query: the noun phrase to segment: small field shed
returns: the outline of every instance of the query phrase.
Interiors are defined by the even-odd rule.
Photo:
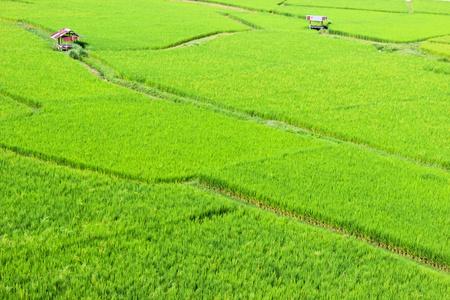
[[[332,21],[326,18],[328,17],[324,16],[308,15],[306,17],[307,22],[308,21],[310,21],[309,28],[318,30],[321,29],[327,29],[327,26],[322,23],[325,21],[331,22]],[[312,22],[317,22],[314,24],[312,24]],[[320,21],[320,25],[319,23]]]
[[[64,28],[51,35],[50,37],[58,41],[57,45],[59,49],[65,51],[71,49],[73,46],[73,44],[69,44],[68,42],[72,42],[80,40],[78,39],[80,38],[85,39],[85,38],[68,28]]]

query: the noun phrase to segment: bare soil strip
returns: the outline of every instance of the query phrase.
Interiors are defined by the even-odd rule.
[[[413,14],[414,13],[414,9],[412,4],[411,2],[407,2],[408,10],[409,14]]]
[[[225,36],[233,35],[246,32],[247,31],[236,31],[232,32],[225,32],[208,35],[203,37],[197,38],[183,42],[179,44],[163,48],[157,49],[154,50],[168,50],[180,48],[185,47],[196,46],[207,42],[213,39],[214,39]],[[249,29],[253,31],[255,30],[259,30],[259,28],[255,28],[238,19],[225,14],[223,14],[223,16],[228,18],[233,21],[238,23],[249,28]],[[170,1],[177,1],[175,0],[167,0]]]
[[[184,47],[196,46],[202,44],[203,44],[209,41],[220,37],[232,35],[244,32],[246,31],[238,31],[236,32],[230,32],[214,34],[204,37],[191,40],[181,43],[177,45],[159,49],[156,49],[156,51],[161,50],[167,50],[176,49]]]
[[[237,34],[246,32],[248,31],[230,31],[226,32],[217,32],[204,35],[199,37],[195,37],[191,39],[184,40],[174,44],[168,46],[157,48],[152,48],[122,49],[116,51],[149,51],[168,50],[180,48],[184,47],[195,46],[205,43],[213,39],[225,36]],[[226,14],[218,13],[221,15],[235,22],[247,27],[252,31],[257,30],[261,30],[261,28],[257,28],[244,22],[244,21]],[[167,0],[172,1],[174,0]]]

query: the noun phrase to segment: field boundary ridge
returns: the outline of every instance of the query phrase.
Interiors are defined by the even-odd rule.
[[[251,13],[258,12],[258,10],[255,10],[244,7],[229,5],[231,4],[222,3],[211,1],[212,2],[204,1],[184,0],[166,0],[164,1],[174,2],[178,2],[194,4],[199,4],[218,8],[231,10],[239,12],[249,12]]]
[[[271,117],[254,111],[250,112],[240,111],[230,107],[226,107],[200,99],[193,99],[179,92],[159,87],[154,87],[146,83],[133,81],[126,79],[111,67],[97,58],[88,57],[77,61],[89,69],[93,75],[98,77],[112,84],[127,88],[143,94],[154,100],[167,101],[177,103],[189,104],[203,109],[218,113],[241,120],[253,122],[260,125],[270,127],[279,130],[316,138],[321,140],[339,144],[343,143],[382,155],[387,156],[394,157],[427,167],[446,171],[450,171],[450,166],[418,160],[411,157],[389,152],[383,149],[374,147],[367,143],[356,142],[336,136],[330,135],[324,132],[311,129],[306,126],[301,126],[269,118]],[[43,39],[36,31],[41,29],[36,27],[34,31],[28,31],[29,33],[34,34],[39,38]],[[27,25],[34,27],[31,23]],[[434,59],[438,58],[430,55]],[[360,41],[367,42],[365,39]],[[25,30],[22,26],[18,26]],[[41,106],[37,105],[38,109]]]
[[[144,94],[153,99],[193,105],[197,107],[218,113],[241,120],[253,122],[261,125],[292,133],[316,138],[321,140],[339,144],[343,143],[385,156],[395,157],[404,160],[420,165],[435,169],[443,170],[449,172],[450,168],[445,165],[430,163],[377,148],[373,147],[369,144],[355,142],[321,132],[315,131],[308,128],[269,118],[256,112],[252,113],[237,111],[232,108],[222,106],[202,100],[197,100],[175,92],[164,90],[150,86],[145,83],[132,81],[123,78],[112,68],[97,59],[88,58],[83,60],[86,67],[93,69],[92,73],[109,82]]]
[[[14,146],[10,146],[0,143],[0,149],[14,153],[19,156],[37,160],[62,167],[76,170],[85,171],[108,176],[122,180],[133,182],[140,184],[167,184],[188,185],[197,189],[211,193],[216,193],[243,205],[250,205],[271,213],[309,224],[311,226],[316,226],[331,231],[335,232],[345,237],[350,237],[358,239],[370,244],[374,247],[381,248],[392,253],[402,256],[429,267],[448,273],[449,269],[446,265],[442,265],[416,255],[409,253],[398,247],[382,243],[357,233],[350,233],[340,228],[330,225],[323,221],[310,218],[285,211],[272,206],[266,205],[257,199],[237,194],[210,184],[208,182],[208,177],[200,174],[189,177],[185,177],[179,180],[144,180],[143,178],[132,176],[122,172],[117,172],[103,168],[95,167],[82,163],[78,163],[72,164],[70,160],[65,159],[59,160],[56,156],[43,154],[37,151],[30,151]],[[216,178],[215,181],[220,180]]]
[[[233,199],[240,203],[245,203],[249,205],[254,206],[273,213],[280,216],[284,216],[293,219],[334,232],[338,233],[346,237],[352,237],[363,241],[375,247],[381,248],[393,253],[395,253],[402,256],[446,272],[450,272],[447,266],[438,264],[416,255],[409,253],[398,247],[379,242],[373,239],[367,237],[361,234],[350,233],[340,228],[330,225],[323,221],[291,213],[272,206],[266,205],[257,199],[236,194],[228,190],[219,188],[213,185],[208,184],[204,177],[200,179],[186,182],[184,184],[196,187],[200,189],[208,190]]]

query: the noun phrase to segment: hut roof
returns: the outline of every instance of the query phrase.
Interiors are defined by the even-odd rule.
[[[79,35],[73,31],[68,28],[64,28],[51,35],[50,37],[54,39],[57,39],[66,35],[78,36],[84,39],[86,39],[80,35]]]

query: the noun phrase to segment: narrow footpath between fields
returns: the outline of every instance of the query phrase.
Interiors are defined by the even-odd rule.
[[[386,156],[391,156],[429,167],[448,171],[448,169],[425,164],[406,157],[396,155],[362,144],[358,144],[307,129],[295,126],[282,122],[274,120],[270,120],[240,112],[236,112],[219,106],[184,97],[149,87],[142,83],[128,81],[120,78],[114,70],[96,60],[88,58],[83,61],[83,65],[91,70],[92,74],[100,77],[104,80],[116,85],[128,88],[144,94],[152,99],[163,101],[168,101],[193,105],[208,110],[234,117],[240,120],[244,120],[296,134],[306,135],[333,143],[344,143]],[[266,206],[255,200],[241,197],[202,182],[198,175],[193,177],[179,179],[175,178],[169,181],[159,182],[161,184],[167,183],[188,184],[200,189],[227,196],[239,202],[245,202],[249,204],[274,213],[308,223],[314,226],[319,226],[340,233],[342,235],[360,239],[377,247],[382,248],[417,261],[448,272],[448,268],[418,257],[394,247],[380,243],[376,241],[365,238],[356,234],[349,234],[342,230],[331,226],[325,223],[321,223],[304,217],[284,212],[270,206]],[[149,183],[139,178],[131,178],[115,172],[111,170],[95,168],[88,165],[73,164],[69,161],[46,155],[35,151],[31,151],[17,147],[12,147],[0,143],[0,148],[11,151],[19,155],[24,156],[74,169],[88,170],[99,173],[114,176],[129,181],[133,181],[141,183]],[[66,163],[57,163],[63,161]]]

